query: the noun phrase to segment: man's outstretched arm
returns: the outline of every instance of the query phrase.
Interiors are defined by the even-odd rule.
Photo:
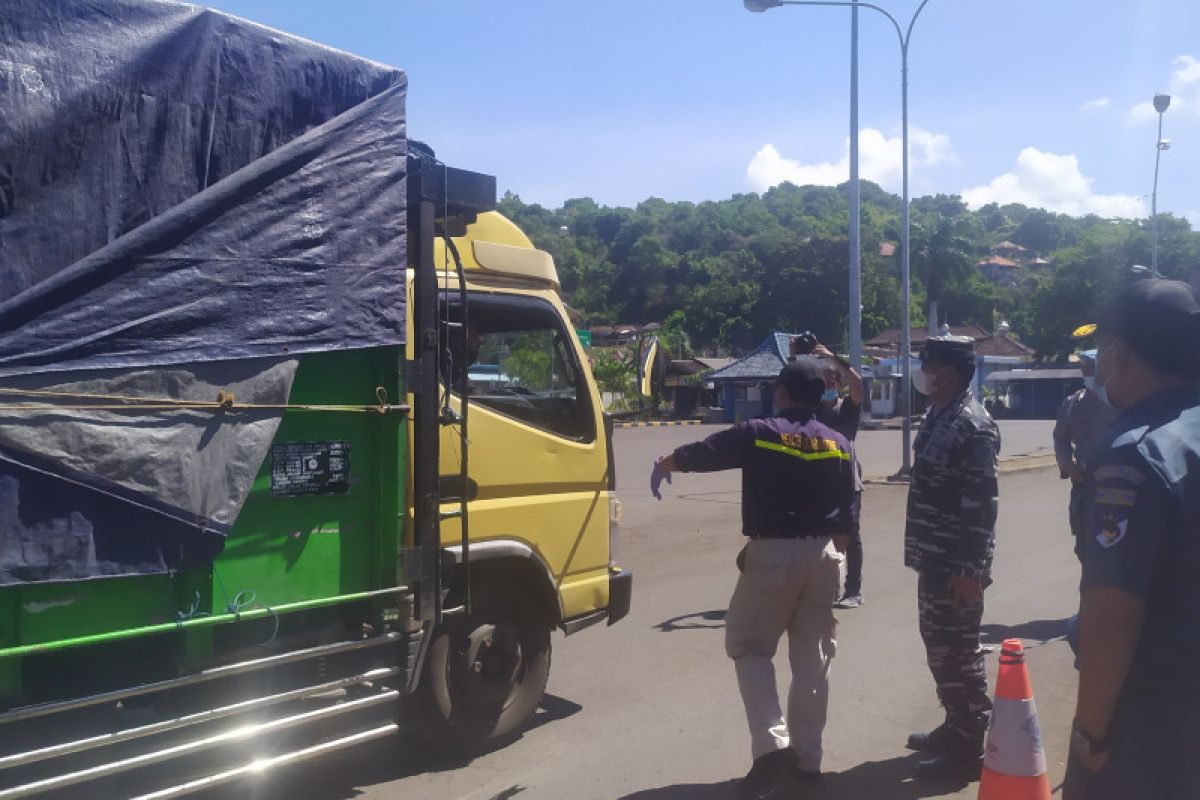
[[[753,432],[747,424],[742,423],[716,433],[700,441],[681,446],[671,453],[656,459],[651,476],[651,493],[661,501],[661,483],[665,480],[669,485],[672,472],[707,472],[742,467],[745,458],[747,437],[753,439]]]

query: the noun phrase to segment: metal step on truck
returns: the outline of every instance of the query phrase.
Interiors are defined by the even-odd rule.
[[[0,0],[0,800],[18,797],[174,797],[219,786],[405,729],[465,752],[494,748],[518,736],[540,703],[550,668],[551,634],[620,620],[630,608],[631,576],[616,563],[617,503],[610,422],[562,299],[553,260],[496,210],[495,178],[447,165],[407,135],[404,72],[200,7],[138,0]]]

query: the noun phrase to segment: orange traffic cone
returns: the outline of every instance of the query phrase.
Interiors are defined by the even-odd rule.
[[[1032,690],[1024,660],[1023,643],[1018,639],[1007,639],[1002,646],[996,695],[988,732],[978,800],[1050,800],[1051,796],[1045,757]]]

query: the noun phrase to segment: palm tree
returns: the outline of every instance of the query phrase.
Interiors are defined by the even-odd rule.
[[[910,257],[913,270],[925,286],[929,305],[929,327],[931,334],[936,332],[940,322],[938,309],[948,287],[965,280],[970,274],[974,261],[967,219],[960,217],[938,216],[930,222],[914,226]]]

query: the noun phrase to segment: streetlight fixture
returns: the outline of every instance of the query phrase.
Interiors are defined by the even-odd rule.
[[[1170,141],[1162,138],[1163,115],[1170,105],[1171,97],[1166,94],[1156,94],[1153,99],[1153,106],[1158,115],[1158,135],[1156,141],[1156,153],[1154,177],[1152,196],[1152,248],[1151,269],[1154,274],[1158,274],[1158,229],[1157,206],[1157,188],[1161,153],[1170,148]]]
[[[845,0],[743,0],[743,5],[748,11],[761,13],[780,6],[813,6],[867,8],[880,13],[892,23],[899,40],[901,59],[902,149],[902,240],[901,244],[902,328],[899,358],[901,369],[902,465],[897,477],[907,476],[911,471],[911,416],[910,409],[911,391],[910,260],[908,91],[908,50],[914,25],[929,0],[922,0],[904,29],[894,16],[882,7],[870,3]]]

